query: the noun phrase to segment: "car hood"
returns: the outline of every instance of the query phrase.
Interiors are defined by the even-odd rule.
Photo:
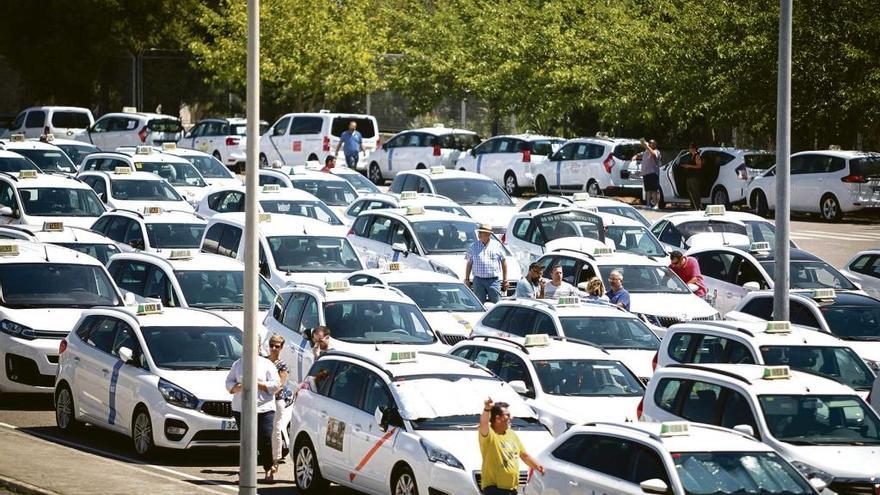
[[[631,312],[664,317],[674,317],[683,320],[689,320],[697,318],[707,318],[717,314],[717,310],[700,297],[690,293],[673,294],[655,293],[631,293]]]
[[[780,450],[791,460],[802,462],[827,472],[835,477],[863,479],[880,476],[880,446],[862,446],[840,445],[818,446],[793,446],[789,444],[784,444]]]
[[[624,364],[640,379],[645,381],[653,375],[654,371],[652,365],[653,358],[657,351],[653,350],[621,349],[606,349],[610,355]]]
[[[232,401],[232,396],[226,388],[225,381],[228,374],[228,370],[175,370],[159,369],[157,375],[195,395],[198,399],[208,401]]]
[[[20,309],[7,308],[3,307],[2,310],[3,317],[1,319],[6,319],[38,331],[42,331],[57,332],[62,334],[66,334],[70,332],[78,321],[83,312],[89,310],[86,308],[42,308]]]
[[[505,231],[511,218],[516,212],[516,206],[478,206],[473,205],[469,206],[462,206],[465,211],[477,222],[491,225],[494,231],[498,232],[497,228]]]
[[[342,273],[300,272],[291,272],[289,275],[284,273],[279,274],[282,279],[289,285],[300,283],[312,284],[322,287],[324,287],[326,281],[338,281],[346,278],[351,273]]]
[[[434,331],[439,333],[466,336],[470,334],[477,321],[486,313],[482,312],[460,312],[438,311],[422,312],[425,317]]]
[[[557,416],[565,419],[567,423],[579,424],[602,421],[615,422],[632,422],[637,421],[636,410],[642,396],[626,397],[606,397],[600,396],[582,397],[559,396],[546,394],[542,397],[540,406],[536,403],[532,406],[538,409],[545,410]]]
[[[414,433],[435,445],[446,450],[457,458],[463,465],[466,472],[479,471],[482,467],[482,458],[478,447],[479,431],[474,428],[466,430],[416,430]],[[515,431],[526,451],[534,457],[552,443],[553,438],[549,432],[544,430]],[[527,471],[529,467],[520,461],[520,471]]]

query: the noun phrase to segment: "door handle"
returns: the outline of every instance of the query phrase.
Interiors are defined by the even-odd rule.
[[[577,482],[572,480],[568,480],[569,485],[572,486],[577,486],[580,484]]]
[[[109,370],[105,368],[101,370],[103,371],[102,372],[105,374],[109,373]]]
[[[79,362],[80,360],[80,358],[75,356],[74,358],[73,356],[73,360],[76,362]]]

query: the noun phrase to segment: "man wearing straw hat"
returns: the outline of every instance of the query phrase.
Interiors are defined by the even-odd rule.
[[[482,223],[477,230],[478,239],[471,244],[466,253],[467,262],[464,280],[466,285],[472,289],[474,293],[481,302],[490,302],[495,303],[500,300],[502,293],[508,291],[507,266],[503,248],[499,242],[493,239],[491,227]]]

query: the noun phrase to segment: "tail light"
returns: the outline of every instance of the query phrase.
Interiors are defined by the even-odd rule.
[[[529,149],[526,149],[522,150],[522,161],[523,163],[527,163],[531,161],[531,152]]]
[[[138,136],[141,142],[144,143],[148,134],[148,128],[149,127],[145,126],[138,132]]]
[[[329,136],[324,136],[323,139],[323,151],[328,152],[330,151],[330,140]]]
[[[381,137],[377,137],[376,143],[376,147],[377,149],[381,148],[382,142]]]
[[[636,414],[638,420],[641,420],[643,414],[644,402],[644,398],[643,396],[637,407]]]
[[[656,352],[652,359],[652,370],[656,370],[658,362],[658,358],[659,352],[660,351]]]
[[[854,174],[850,174],[841,178],[841,181],[845,183],[867,183],[868,181],[867,177],[863,175]]]
[[[501,241],[503,244],[507,244],[506,233],[506,231],[501,237]]]
[[[347,235],[353,235],[354,233],[353,225],[348,232]]]
[[[604,169],[605,167],[606,172],[610,174],[613,164],[613,155],[609,154],[607,158],[603,161]]]
[[[441,148],[439,144],[433,144],[433,156],[441,156]]]
[[[240,141],[239,137],[228,136],[225,141],[226,146],[232,146],[239,145]]]
[[[59,354],[63,354],[66,350],[68,345],[66,339],[62,339],[59,345]]]

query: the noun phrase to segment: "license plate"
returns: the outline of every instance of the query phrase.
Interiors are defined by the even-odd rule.
[[[238,428],[237,423],[233,420],[223,420],[222,422],[221,429],[224,430],[237,430]]]

